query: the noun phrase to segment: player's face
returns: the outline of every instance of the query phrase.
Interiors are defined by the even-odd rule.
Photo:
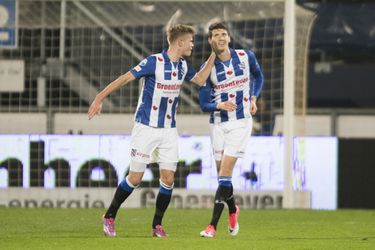
[[[179,44],[181,51],[182,56],[189,56],[193,53],[192,52],[194,46],[193,35],[191,34],[186,34],[180,37]]]
[[[214,46],[215,50],[220,53],[228,49],[228,47],[229,49],[230,37],[225,29],[215,29],[213,30],[212,31],[212,37],[209,38],[209,44],[210,42],[211,46]]]

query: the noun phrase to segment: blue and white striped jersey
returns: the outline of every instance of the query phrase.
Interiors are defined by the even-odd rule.
[[[196,71],[182,58],[177,62],[172,62],[166,52],[164,52],[152,55],[143,60],[130,71],[134,77],[139,78],[144,77],[142,80],[143,85],[141,94],[139,98],[135,117],[135,121],[151,127],[166,128],[176,127],[176,111],[179,99],[180,88],[184,80],[189,81],[195,77]]]
[[[211,112],[210,119],[210,123],[217,123],[241,119],[250,117],[251,96],[258,96],[263,85],[263,75],[254,53],[248,50],[230,49],[231,57],[229,61],[223,62],[216,58],[214,66],[211,71],[210,75],[204,86],[200,88],[199,92],[200,104],[203,111],[207,112]],[[221,102],[227,101],[230,100],[238,105],[235,111],[216,110],[216,105]]]

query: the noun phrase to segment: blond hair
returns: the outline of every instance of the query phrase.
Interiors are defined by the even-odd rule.
[[[168,29],[167,34],[167,39],[169,44],[173,43],[175,41],[181,36],[186,34],[190,34],[194,35],[195,32],[192,26],[180,24],[178,24],[173,26],[172,26]]]

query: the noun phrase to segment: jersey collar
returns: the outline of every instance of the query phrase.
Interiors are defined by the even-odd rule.
[[[167,62],[172,62],[169,57],[167,53],[167,50],[164,49],[162,52],[162,55],[166,63]],[[178,61],[179,64],[180,62],[186,60],[182,57],[180,57]]]
[[[236,53],[234,49],[230,48],[229,48],[231,56],[232,57],[228,60],[231,60],[234,56],[235,58]],[[215,65],[222,63],[222,62],[217,56],[215,59]]]
[[[170,62],[171,61],[168,55],[166,50],[164,50],[163,49],[162,54],[164,58],[165,62]]]

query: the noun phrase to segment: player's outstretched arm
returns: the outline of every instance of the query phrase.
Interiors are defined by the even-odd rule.
[[[196,84],[200,86],[203,86],[207,79],[210,73],[215,61],[216,55],[214,51],[212,51],[209,57],[200,70],[196,75],[191,81]]]
[[[102,106],[102,104],[105,98],[114,91],[121,87],[122,86],[135,79],[133,75],[129,70],[128,72],[122,75],[108,85],[99,93],[98,93],[93,102],[92,102],[88,111],[88,116],[89,120],[93,118],[94,116],[98,114],[99,116]]]

